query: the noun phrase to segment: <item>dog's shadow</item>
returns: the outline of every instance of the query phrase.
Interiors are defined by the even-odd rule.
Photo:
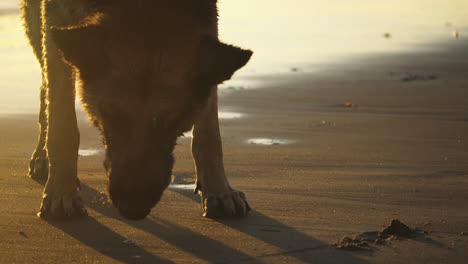
[[[318,240],[294,228],[284,224],[258,211],[254,210],[250,212],[248,217],[241,219],[223,219],[217,220],[217,222],[237,231],[245,234],[257,240],[274,247],[279,248],[278,252],[258,256],[257,260],[263,258],[282,256],[289,256],[296,259],[301,262],[306,263],[350,263],[363,264],[368,262],[355,256],[355,255],[345,251],[338,251],[331,245]],[[191,199],[196,203],[200,203],[200,198],[191,191],[186,189],[175,189],[175,191]],[[364,255],[369,256],[371,252],[359,252],[359,255]],[[321,254],[313,254],[319,250]]]
[[[103,197],[102,193],[83,183],[81,192],[87,207],[107,217],[120,220],[133,227],[153,235],[178,249],[205,261],[212,263],[235,263],[239,262],[258,263],[263,263],[262,257],[289,256],[305,263],[313,263],[312,253],[317,250],[327,249],[328,253],[320,258],[330,261],[340,259],[347,263],[368,263],[348,252],[336,252],[328,245],[295,229],[277,221],[259,212],[252,211],[248,217],[243,219],[222,220],[216,221],[229,228],[248,235],[257,240],[279,249],[272,254],[251,256],[246,254],[219,241],[213,239],[187,228],[163,219],[157,219],[153,217],[149,217],[141,221],[129,221],[122,218],[113,207],[96,201]],[[123,243],[127,238],[121,236],[91,217],[87,217],[71,223],[51,221],[49,223],[62,230],[84,244],[113,259],[127,263],[171,263],[171,261],[157,256],[134,244],[127,244]],[[193,200],[194,206],[198,206],[199,197],[189,190],[171,189]]]
[[[174,263],[174,262],[164,259],[153,254],[141,247],[135,244],[130,242],[124,237],[113,231],[92,217],[87,217],[82,219],[69,221],[58,221],[48,220],[48,223],[61,230],[82,243],[104,255],[122,263]]]
[[[107,203],[95,202],[101,200],[105,200],[105,195],[93,188],[87,185],[82,185],[81,192],[86,202],[87,207],[107,217],[120,220],[133,227],[153,235],[159,239],[164,241],[185,252],[211,263],[221,263],[227,261],[238,261],[249,260],[255,263],[262,263],[256,261],[251,257],[237,250],[227,246],[220,242],[181,226],[163,219],[159,219],[149,216],[145,219],[140,221],[130,221],[123,218],[118,214],[116,209]],[[89,239],[85,236],[78,237],[74,236],[77,239],[91,246],[85,239]],[[152,262],[150,257],[144,263],[160,263],[158,262]],[[142,252],[142,261],[145,252]],[[120,238],[121,241],[126,238]],[[81,221],[87,221],[86,219]]]
[[[150,216],[141,221],[128,221],[120,216],[115,208],[108,203],[106,195],[86,184],[81,184],[81,193],[87,207],[107,217],[120,220],[133,227],[149,233],[183,251],[211,263],[235,263],[239,262],[258,263],[263,263],[262,258],[281,256],[290,256],[304,263],[314,263],[318,259],[325,262],[356,263],[363,264],[368,262],[348,252],[333,250],[329,245],[263,214],[256,211],[250,212],[249,216],[242,219],[218,220],[217,222],[279,249],[278,252],[265,255],[250,256],[242,252],[194,231],[163,219],[156,219]],[[173,261],[159,257],[130,241],[125,243],[129,239],[116,233],[92,217],[87,217],[74,221],[65,221],[46,220],[50,224],[66,233],[87,246],[114,260],[126,263],[174,263]],[[195,206],[199,206],[200,198],[189,189],[170,189],[192,200]],[[314,250],[324,250],[328,253],[313,257]],[[36,180],[39,184],[45,184],[44,180]],[[371,253],[359,253],[368,255]]]

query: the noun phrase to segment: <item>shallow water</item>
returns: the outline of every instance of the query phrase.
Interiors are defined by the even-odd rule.
[[[195,183],[190,183],[192,184],[171,184],[169,185],[169,189],[185,190],[189,190],[193,191],[194,190],[196,186]]]
[[[258,86],[250,79],[257,74],[282,72],[303,71],[312,72],[320,69],[325,65],[347,60],[350,56],[380,52],[391,52],[421,48],[421,44],[451,41],[457,41],[453,33],[458,33],[458,38],[468,38],[468,1],[464,0],[397,0],[393,1],[373,0],[293,0],[287,1],[273,0],[237,1],[219,0],[220,18],[220,37],[223,41],[254,50],[254,55],[248,65],[235,75],[234,79],[221,85],[222,90],[234,92]],[[37,112],[38,108],[40,77],[39,66],[35,59],[24,35],[18,14],[10,11],[18,5],[16,0],[1,0],[0,8],[0,113],[26,113]]]
[[[218,112],[218,115],[219,119],[237,119],[241,118],[245,116],[245,114],[237,112]]]
[[[104,152],[100,149],[97,149],[89,148],[87,149],[79,149],[79,153],[78,151],[79,156],[86,157],[95,156],[99,155]]]
[[[247,144],[261,145],[270,146],[283,145],[287,145],[296,143],[296,141],[288,139],[268,138],[251,138],[246,141]]]
[[[222,111],[218,112],[218,118],[221,120],[227,120],[238,119],[246,117],[246,114],[237,112],[227,112]],[[192,132],[190,131],[186,131],[188,132],[183,133],[183,138],[191,138],[192,136]]]

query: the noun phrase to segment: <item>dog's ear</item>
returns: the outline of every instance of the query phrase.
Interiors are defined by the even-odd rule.
[[[235,72],[236,71],[244,66],[250,59],[253,53],[252,51],[243,49],[222,43],[211,37],[206,37],[200,42],[198,68],[199,77],[204,79],[205,82],[214,85],[230,79]]]
[[[51,28],[50,31],[51,36],[58,49],[62,52],[64,60],[79,70],[82,77],[92,77],[102,72],[102,70],[107,68],[108,59],[105,54],[104,45],[104,33],[99,24],[94,24],[90,25],[86,25],[66,28]]]

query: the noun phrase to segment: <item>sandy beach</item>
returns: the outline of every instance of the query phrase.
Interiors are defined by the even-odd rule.
[[[37,217],[43,185],[26,177],[28,162],[37,138],[36,115],[4,115],[0,117],[0,200],[0,263],[466,263],[468,256],[468,60],[467,41],[460,39],[417,52],[404,52],[351,58],[339,64],[327,65],[315,72],[303,72],[300,68],[295,72],[255,77],[256,87],[230,87],[221,90],[220,111],[243,114],[239,118],[221,119],[221,125],[227,173],[234,187],[245,192],[253,209],[246,219],[213,221],[202,217],[198,197],[182,185],[192,183],[194,176],[193,163],[189,149],[190,138],[181,138],[176,149],[175,186],[166,191],[162,200],[147,219],[137,222],[124,220],[108,202],[99,134],[80,117],[82,150],[99,150],[93,155],[80,157],[78,173],[84,187],[81,192],[89,211],[89,217],[70,222],[46,221]],[[351,237],[365,232],[381,230],[395,218],[422,233],[418,237],[389,239],[379,244],[370,243],[368,250],[337,250],[334,244],[345,236]],[[253,142],[248,139],[263,139]]]

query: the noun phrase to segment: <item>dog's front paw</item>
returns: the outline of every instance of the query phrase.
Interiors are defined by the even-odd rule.
[[[34,154],[29,164],[29,168],[28,177],[29,177],[36,180],[46,180],[48,177],[49,166],[49,162],[46,155],[45,154],[41,155],[38,155]]]
[[[58,219],[75,218],[81,217],[87,215],[87,211],[83,204],[81,197],[76,193],[71,194],[66,194],[62,196],[48,195],[44,194],[40,210],[37,215],[42,218],[54,218]]]
[[[65,219],[82,217],[87,215],[87,211],[83,204],[82,200],[78,193],[78,188],[79,184],[77,179],[76,183],[72,184],[71,188],[63,188],[66,186],[55,184],[54,187],[46,186],[43,196],[42,204],[41,205],[40,210],[37,215],[42,218],[48,218]],[[47,184],[48,185],[52,184],[49,181]]]
[[[201,197],[203,208],[203,216],[210,218],[221,218],[238,217],[242,217],[246,216],[251,209],[247,201],[244,193],[239,191],[234,190],[227,192],[213,194],[205,193],[199,189],[199,193]]]

